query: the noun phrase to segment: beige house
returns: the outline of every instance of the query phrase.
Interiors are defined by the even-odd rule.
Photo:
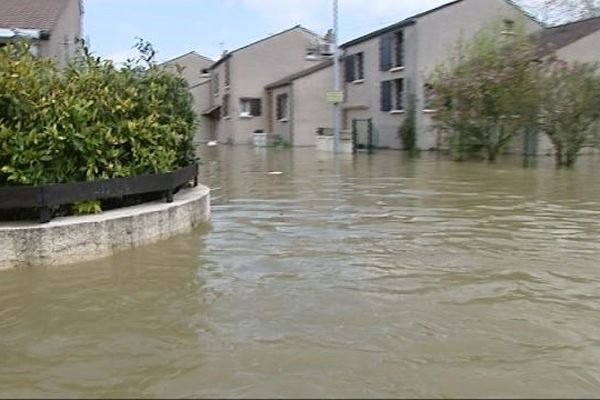
[[[342,45],[345,62],[346,101],[343,105],[343,118],[345,129],[351,129],[353,119],[371,119],[381,147],[398,149],[402,148],[399,131],[404,121],[407,103],[412,96],[416,102],[418,134],[417,147],[424,150],[439,148],[441,144],[438,135],[432,128],[431,113],[426,100],[427,78],[438,64],[446,59],[452,46],[461,38],[469,38],[485,25],[499,19],[505,21],[505,29],[509,30],[518,21],[523,21],[529,33],[543,29],[539,23],[525,15],[521,9],[508,0],[457,0],[434,9],[408,18],[400,22],[356,39]]]
[[[538,44],[538,53],[540,58],[554,57],[567,62],[574,62],[589,63],[600,62],[600,16],[545,29],[534,36]],[[521,134],[513,141],[510,151],[517,154],[536,155],[551,155],[554,151],[552,144],[546,136],[540,136],[533,132]],[[585,152],[594,151],[591,147],[583,151]]]
[[[210,105],[210,87],[211,79],[210,68],[214,63],[214,61],[193,51],[164,62],[161,65],[175,73],[179,68],[182,72],[182,75],[188,84],[194,101],[194,108],[198,116],[198,125],[194,140],[197,144],[211,140],[210,135],[212,127],[212,122],[211,118],[202,115],[202,111],[207,109]]]
[[[332,125],[333,111],[331,104],[326,101],[326,92],[331,90],[333,74],[332,66],[334,60],[329,60],[304,70],[286,77],[278,81],[266,86],[267,92],[267,104],[271,105],[267,127],[268,131],[280,137],[284,142],[294,146],[316,146],[315,135],[318,129],[325,128]]]
[[[555,54],[559,59],[570,62],[600,62],[600,17],[597,17],[578,21],[546,29],[540,33],[538,40],[539,49],[542,56],[546,56],[551,53]]]
[[[0,46],[6,43],[24,38],[31,40],[33,45],[32,51],[37,55],[54,59],[62,68],[75,55],[79,47],[79,40],[82,35],[82,27],[83,5],[81,0],[0,0]]]
[[[211,140],[217,140],[222,143],[239,144],[248,144],[252,142],[253,134],[259,132],[269,133],[269,125],[270,115],[274,110],[271,97],[266,96],[265,87],[270,84],[297,72],[313,66],[323,61],[323,57],[329,55],[331,50],[324,38],[300,26],[289,29],[253,43],[226,54],[211,67],[212,80],[211,85],[210,104],[202,114],[212,120],[212,126],[209,136]]]

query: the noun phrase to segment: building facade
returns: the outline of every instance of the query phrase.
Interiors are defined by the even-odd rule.
[[[194,100],[194,109],[198,117],[198,123],[194,139],[194,143],[201,143],[214,140],[210,135],[212,128],[212,119],[202,115],[202,111],[207,109],[210,105],[210,88],[211,78],[210,69],[214,61],[195,52],[190,52],[165,62],[160,65],[175,73],[181,71],[182,76],[187,82]]]
[[[594,63],[600,62],[600,17],[596,17],[569,23],[545,29],[534,35],[533,38],[537,43],[539,59],[546,59],[550,57],[555,57],[565,62]],[[510,152],[515,154],[536,155],[550,155],[554,154],[554,148],[548,137],[540,135],[536,132],[527,132],[517,136],[511,145]],[[583,149],[582,153],[596,152],[598,150],[590,146]]]
[[[433,112],[427,103],[427,80],[437,65],[447,59],[452,48],[460,38],[468,39],[484,26],[500,19],[509,27],[522,20],[528,32],[532,33],[543,29],[539,23],[525,15],[522,10],[509,1],[503,0],[458,0],[418,15],[346,43],[342,46],[345,62],[346,101],[343,107],[344,129],[351,129],[353,119],[371,119],[379,138],[379,147],[402,149],[400,130],[406,117],[409,102],[414,101],[418,131],[417,146],[421,150],[437,149],[443,145],[439,136],[433,128],[431,117]]]
[[[268,124],[268,131],[280,137],[284,142],[294,146],[316,146],[316,141],[315,135],[318,130],[332,126],[333,112],[333,107],[326,99],[326,93],[332,89],[333,67],[333,60],[329,60],[284,78],[267,86],[267,103],[271,105]]]
[[[208,135],[221,143],[238,144],[250,144],[254,133],[263,132],[268,133],[270,115],[273,109],[272,99],[266,95],[266,86],[291,74],[305,69],[319,63],[326,43],[320,36],[300,26],[297,26],[226,54],[211,67],[211,85],[209,99],[210,106],[201,114],[211,119],[211,131]]]
[[[0,45],[23,38],[32,40],[32,51],[39,56],[54,59],[59,67],[64,67],[72,57],[76,55],[80,47],[80,39],[82,35],[82,27],[83,5],[81,0],[0,0]]]

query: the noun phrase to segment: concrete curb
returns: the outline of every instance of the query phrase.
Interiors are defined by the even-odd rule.
[[[109,256],[121,251],[156,242],[178,234],[187,233],[200,224],[210,220],[210,189],[200,185],[194,188],[180,191],[175,197],[173,203],[155,202],[110,211],[95,215],[58,218],[47,224],[27,223],[0,223],[0,270],[18,267],[41,265],[45,266],[74,263]]]

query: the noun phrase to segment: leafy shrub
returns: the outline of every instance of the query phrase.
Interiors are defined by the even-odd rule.
[[[523,128],[534,123],[539,99],[537,84],[539,77],[539,69],[536,63],[532,62],[536,57],[536,49],[522,24],[516,27],[514,34],[499,37],[498,32],[502,31],[503,21],[499,21],[481,30],[469,41],[459,41],[451,53],[450,59],[437,67],[429,80],[433,89],[432,103],[437,112],[433,117],[438,128],[445,133],[454,157],[458,160],[483,151],[487,160],[494,161],[497,156]]]
[[[581,149],[587,145],[594,145],[597,138],[597,131],[600,120],[600,68],[598,64],[567,63],[556,59],[552,59],[546,62],[543,78],[540,85],[542,93],[537,128],[547,136],[554,146],[556,163],[558,167],[574,165]]]
[[[410,151],[414,151],[416,147],[417,133],[417,110],[416,99],[414,95],[409,95],[407,103],[407,112],[406,117],[403,124],[400,128],[400,136],[402,144],[404,150]]]
[[[102,212],[101,202],[98,200],[93,200],[89,201],[83,201],[73,204],[73,215],[80,215],[97,214]]]
[[[27,44],[9,45],[0,50],[0,185],[36,185],[107,179],[150,173],[163,173],[188,165],[195,160],[192,141],[196,118],[192,106],[192,99],[184,79],[161,68],[153,63],[154,51],[148,43],[140,41],[137,48],[141,51],[140,59],[129,61],[123,68],[118,68],[111,62],[93,56],[86,51],[61,72],[51,60],[33,58]]]

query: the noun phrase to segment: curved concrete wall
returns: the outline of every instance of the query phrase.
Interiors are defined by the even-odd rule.
[[[0,269],[5,269],[23,266],[42,265],[46,266],[71,263],[109,256],[123,250],[151,243],[179,234],[188,232],[200,224],[210,219],[210,190],[202,185],[195,188],[183,190],[176,195],[173,203],[155,202],[109,211],[96,215],[74,217],[58,218],[47,224],[27,223],[5,223],[0,226]]]

